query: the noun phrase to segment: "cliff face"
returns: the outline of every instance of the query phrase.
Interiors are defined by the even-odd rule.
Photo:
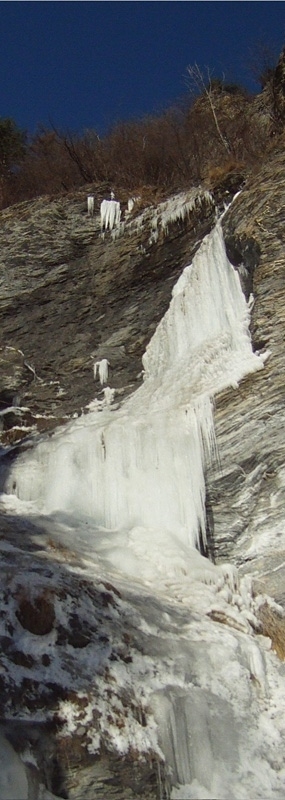
[[[95,217],[87,216],[86,191],[58,199],[44,198],[5,210],[1,215],[1,309],[2,343],[0,356],[1,402],[3,423],[2,444],[19,442],[32,432],[50,430],[75,414],[80,414],[95,397],[102,400],[102,388],[93,375],[93,363],[105,357],[110,363],[109,384],[115,388],[117,403],[137,388],[142,378],[142,354],[158,323],[168,307],[172,288],[183,268],[190,262],[202,239],[214,224],[215,208],[207,196],[194,202],[191,212],[175,220],[170,201],[157,209],[153,205],[127,219],[120,237],[108,233],[101,237],[98,212],[102,194],[99,188],[95,194]],[[253,292],[254,302],[251,314],[253,347],[259,351],[270,350],[264,370],[244,380],[238,387],[215,398],[215,419],[220,467],[212,467],[207,477],[208,490],[207,503],[211,548],[217,560],[228,558],[260,574],[265,588],[283,602],[283,490],[284,448],[283,422],[284,282],[284,203],[285,159],[281,145],[247,184],[224,217],[223,225],[228,257],[239,272],[246,296]]]
[[[111,384],[116,390],[118,400],[137,388],[142,377],[142,356],[147,343],[168,306],[173,285],[184,267],[189,263],[203,237],[212,227],[215,213],[214,206],[206,196],[185,218],[172,225],[166,234],[153,206],[125,224],[124,233],[115,239],[109,232],[101,238],[99,212],[101,193],[97,190],[94,219],[87,215],[86,191],[59,199],[40,199],[32,203],[25,203],[2,212],[1,217],[0,246],[2,348],[0,354],[0,373],[2,389],[2,408],[11,405],[16,396],[17,405],[30,409],[20,416],[26,426],[34,424],[38,430],[54,427],[57,422],[82,410],[101,390],[100,385],[94,383],[93,362],[107,357],[111,368]],[[4,415],[4,429],[9,429],[15,424],[15,417]],[[15,441],[16,431],[3,437],[6,442]],[[167,215],[167,203],[162,207]]]
[[[40,778],[54,794],[76,798],[98,794],[112,798],[169,797],[169,765],[176,784],[198,783],[209,797],[228,796],[233,786],[232,775],[241,743],[255,740],[262,750],[267,721],[263,691],[266,695],[265,664],[268,654],[260,629],[247,575],[239,590],[234,565],[255,575],[256,590],[269,592],[279,603],[284,603],[284,492],[285,480],[284,387],[284,212],[285,156],[280,147],[242,190],[222,219],[228,256],[238,272],[247,297],[252,293],[254,302],[250,316],[254,349],[267,354],[264,367],[215,397],[216,457],[206,473],[209,551],[218,563],[218,568],[184,551],[178,566],[183,577],[177,582],[174,563],[169,589],[157,594],[162,578],[158,574],[150,583],[133,585],[115,570],[111,583],[103,554],[114,547],[113,531],[104,533],[98,560],[88,561],[87,521],[73,531],[78,549],[70,552],[70,528],[65,532],[66,518],[35,516],[27,518],[4,506],[1,521],[2,574],[1,617],[1,716],[16,749],[24,749],[27,742],[36,754]],[[98,211],[102,193],[97,189],[95,218],[86,216],[86,192],[59,199],[43,199],[6,210],[1,216],[1,296],[2,342],[0,368],[3,429],[1,460],[4,474],[18,454],[72,416],[85,413],[89,401],[102,399],[102,387],[93,375],[93,363],[106,357],[110,365],[110,386],[115,389],[115,404],[124,411],[123,401],[142,381],[141,355],[170,302],[172,287],[215,222],[216,208],[210,196],[199,190],[163,205],[139,210],[127,220],[120,236],[100,235]],[[265,794],[280,797],[281,754],[269,740],[268,766],[276,780]],[[239,794],[239,777],[232,796],[254,796],[251,767],[244,756],[243,795]],[[229,789],[212,787],[212,776],[218,763],[229,769]],[[146,545],[154,559],[170,545],[159,538],[155,548],[151,530]],[[135,562],[145,557],[143,536],[139,529]],[[101,439],[102,464],[106,459],[104,435]],[[152,713],[160,733],[158,750]],[[100,538],[95,522],[90,534]],[[225,561],[230,561],[233,569],[219,567]],[[27,470],[27,482],[38,478]],[[256,734],[259,713],[264,721]],[[118,541],[125,559],[124,540]],[[34,778],[29,766],[29,787]]]
[[[240,386],[217,397],[215,401],[215,420],[220,466],[209,475],[209,501],[214,521],[214,545],[218,558],[227,557],[258,575],[263,589],[274,595],[278,601],[284,603],[284,460],[285,456],[284,423],[284,302],[285,296],[284,217],[285,159],[282,151],[274,154],[258,175],[254,178],[235,201],[224,220],[224,233],[230,256],[234,240],[236,247],[236,261],[241,261],[242,281],[245,276],[244,266],[251,275],[251,288],[254,300],[251,316],[252,346],[260,352],[269,351],[268,358],[262,371],[242,381]]]

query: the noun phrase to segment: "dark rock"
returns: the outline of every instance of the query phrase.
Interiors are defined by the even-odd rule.
[[[228,234],[225,238],[226,251],[229,260],[232,264],[239,272],[241,281],[246,298],[248,299],[253,290],[253,276],[254,270],[259,264],[261,252],[259,243],[252,237],[248,237],[246,236],[240,237],[234,234]]]
[[[52,630],[55,620],[55,615],[53,603],[46,593],[39,595],[34,599],[32,600],[27,596],[23,592],[18,601],[18,607],[16,611],[16,615],[23,628],[34,634],[41,636],[48,634]]]
[[[285,320],[284,240],[283,233],[284,219],[285,157],[283,148],[278,147],[237,198],[223,219],[223,227],[230,257],[236,263],[248,253],[252,280],[254,303],[251,315],[251,330],[254,349],[271,350],[264,369],[245,378],[236,391],[229,388],[215,398],[215,421],[219,464],[213,464],[207,476],[208,495],[213,520],[212,533],[213,546],[217,560],[229,560],[239,564],[244,572],[250,571],[262,577],[263,591],[271,592],[279,602],[285,603],[284,586],[284,505],[283,474],[285,465],[284,410],[284,354]],[[259,537],[267,531],[280,530],[278,541],[276,536],[268,550],[259,549]],[[249,249],[241,247],[243,242],[250,243]]]
[[[14,662],[16,664],[27,668],[31,668],[35,663],[35,662],[34,658],[30,655],[26,654],[19,650],[11,650],[9,654],[10,660]]]

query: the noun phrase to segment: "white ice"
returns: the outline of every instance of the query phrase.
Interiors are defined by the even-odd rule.
[[[244,375],[263,366],[262,358],[252,353],[248,328],[249,314],[237,273],[227,260],[220,225],[204,241],[191,266],[186,268],[173,291],[173,298],[146,351],[143,361],[145,376],[143,385],[117,412],[93,412],[57,432],[48,440],[43,439],[37,446],[18,459],[7,481],[6,492],[14,491],[23,500],[32,500],[45,512],[63,511],[88,515],[98,524],[113,529],[131,529],[138,526],[167,530],[184,544],[196,547],[200,535],[205,538],[205,491],[204,474],[205,464],[214,456],[215,444],[211,399],[217,391],[230,384],[236,385]],[[99,363],[100,380],[106,379],[106,358]]]
[[[41,528],[81,556],[90,576],[109,574],[117,585],[127,586],[134,599],[129,601],[130,623],[140,626],[145,651],[134,650],[131,667],[112,664],[112,674],[120,686],[130,685],[153,715],[143,730],[129,722],[123,732],[112,725],[108,733],[119,753],[126,752],[130,742],[141,750],[157,746],[172,770],[173,798],[198,797],[240,800],[283,797],[282,719],[274,709],[284,707],[277,664],[253,632],[256,609],[248,581],[239,585],[237,573],[230,565],[217,568],[196,550],[200,537],[205,538],[205,467],[215,456],[215,438],[211,398],[224,387],[238,384],[244,375],[262,368],[265,359],[252,352],[249,330],[249,312],[237,274],[226,257],[221,227],[218,223],[175,285],[171,304],[148,346],[143,360],[144,384],[119,408],[112,410],[112,406],[89,412],[21,455],[13,465],[6,483],[6,504],[17,513],[23,506],[41,519]],[[70,704],[65,710],[71,734],[75,718]],[[101,699],[102,727],[109,712]],[[100,738],[95,729],[92,735],[95,752]]]
[[[96,362],[93,367],[94,377],[95,381],[97,376],[97,371],[98,373],[99,379],[102,386],[107,383],[108,379],[109,368],[110,364],[106,358],[104,358],[99,361]]]
[[[121,214],[120,203],[114,200],[103,200],[100,207],[101,225],[101,231],[109,229],[111,231],[120,225]]]
[[[92,195],[88,195],[87,198],[87,207],[88,215],[92,217],[94,214],[94,196]]]

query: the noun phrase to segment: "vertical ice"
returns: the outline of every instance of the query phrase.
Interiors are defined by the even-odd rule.
[[[88,195],[87,198],[87,208],[88,216],[89,216],[93,217],[94,213],[94,196],[92,195]]]
[[[238,382],[246,373],[263,367],[261,359],[253,354],[248,330],[249,312],[237,275],[226,257],[221,227],[217,225],[211,234],[205,238],[191,265],[185,268],[173,291],[172,301],[147,348],[143,361],[145,373],[144,383],[119,410],[111,412],[107,409],[102,413],[92,413],[67,426],[63,432],[56,432],[50,441],[43,441],[31,452],[20,457],[10,475],[6,489],[16,485],[16,492],[23,499],[33,499],[48,512],[59,510],[88,514],[99,524],[112,528],[129,528],[143,526],[171,530],[185,543],[196,546],[200,534],[205,535],[205,488],[204,479],[205,463],[213,452],[214,436],[211,398],[219,389]],[[35,480],[27,482],[26,461],[34,471]]]
[[[104,358],[94,364],[93,368],[94,376],[95,381],[97,376],[97,371],[98,369],[98,374],[101,385],[105,385],[103,384],[108,382],[108,369],[110,365],[107,359]]]
[[[120,203],[112,199],[110,200],[103,200],[100,207],[101,223],[101,231],[106,230],[113,230],[114,227],[118,227],[120,223],[121,215]]]

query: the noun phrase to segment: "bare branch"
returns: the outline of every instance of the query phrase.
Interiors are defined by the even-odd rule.
[[[188,78],[188,86],[190,83],[190,91],[194,87],[204,94],[208,100],[216,129],[220,139],[228,154],[230,154],[231,150],[229,145],[221,130],[218,119],[214,103],[214,99],[211,75],[208,67],[207,70],[207,84],[204,75],[197,63],[192,66],[188,66],[187,70],[190,80]]]

